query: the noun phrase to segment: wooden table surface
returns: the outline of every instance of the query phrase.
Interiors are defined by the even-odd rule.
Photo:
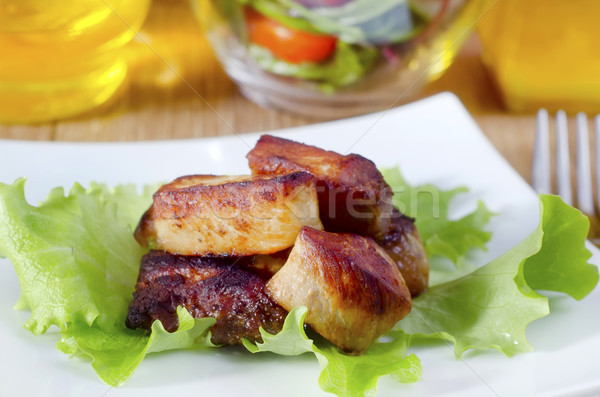
[[[182,139],[261,131],[308,124],[316,121],[271,110],[263,109],[243,98],[235,86],[225,75],[202,36],[198,25],[191,15],[186,0],[155,0],[147,21],[138,38],[130,45],[128,53],[131,59],[130,77],[117,96],[108,103],[93,111],[75,118],[34,126],[0,125],[0,138],[9,139],[71,141],[117,141]],[[463,102],[486,135],[522,176],[529,180],[534,135],[535,117],[531,114],[509,114],[503,108],[499,94],[480,59],[481,48],[477,36],[471,35],[456,61],[440,79],[428,85],[418,96],[422,97],[444,91],[454,92]]]

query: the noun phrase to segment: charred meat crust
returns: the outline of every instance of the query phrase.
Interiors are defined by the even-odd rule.
[[[374,163],[358,155],[352,154],[344,156],[337,153],[285,139],[266,135],[262,135],[254,149],[247,154],[250,167],[255,174],[282,174],[298,171],[310,172],[316,176],[320,216],[326,231],[356,233],[374,238],[399,266],[413,297],[425,291],[428,285],[429,266],[420,237],[412,219],[400,213],[392,204],[393,193]],[[356,204],[364,200],[370,204]]]
[[[211,329],[213,344],[239,344],[244,337],[252,341],[261,341],[260,327],[271,333],[279,333],[288,310],[300,305],[308,307],[306,323],[343,350],[351,354],[361,354],[377,338],[410,312],[412,305],[411,297],[420,294],[427,288],[429,268],[421,240],[412,219],[401,214],[392,204],[392,192],[373,162],[355,154],[343,155],[284,139],[264,135],[247,157],[254,176],[230,176],[196,175],[181,177],[162,187],[155,193],[153,204],[140,220],[135,236],[141,244],[153,246],[165,251],[152,251],[144,257],[127,321],[127,327],[151,329],[152,322],[159,319],[169,332],[178,329],[177,306],[184,306],[195,318],[212,317],[218,321]]]
[[[244,257],[240,257],[236,264],[242,267],[250,272],[258,275],[265,280],[268,280],[282,268],[286,262],[292,249],[288,247],[288,249],[268,255],[255,255]]]
[[[182,177],[160,188],[153,196],[153,204],[143,216],[135,232],[135,236],[139,243],[145,246],[153,244],[154,248],[182,255],[217,256],[243,256],[257,254],[269,254],[291,247],[301,227],[307,225],[321,229],[322,225],[319,216],[314,176],[304,171],[282,176],[248,176],[226,177],[207,175],[197,175]]]
[[[253,174],[287,174],[293,172],[304,171],[316,175],[320,214],[325,230],[333,232],[347,232],[370,236],[377,239],[382,237],[389,229],[390,224],[389,215],[392,210],[392,191],[373,162],[357,154],[343,155],[286,139],[263,134],[252,150],[246,156]]]
[[[394,324],[410,312],[412,303],[410,294],[397,266],[372,239],[352,234],[337,234],[319,231],[305,226],[301,232],[286,264],[267,284],[266,290],[273,300],[288,310],[296,306],[306,306],[308,310],[306,321],[315,331],[345,351],[352,354],[361,354],[378,337],[389,330]]]
[[[178,328],[177,306],[182,305],[194,318],[213,317],[218,321],[210,329],[213,343],[231,345],[241,343],[242,338],[247,338],[252,341],[261,341],[259,327],[263,327],[267,332],[276,333],[280,331],[287,312],[271,300],[265,292],[265,281],[260,277],[238,267],[235,263],[235,258],[205,258],[190,256],[179,256],[160,251],[151,251],[143,257],[134,298],[130,305],[126,324],[130,329],[141,328],[150,330],[154,320],[160,320],[167,331],[172,332]]]
[[[395,210],[394,215],[392,219],[390,231],[381,239],[377,242],[398,266],[413,298],[425,292],[428,287],[429,273],[429,264],[420,236],[412,218],[406,216]]]
[[[404,282],[394,266],[390,265],[389,259],[385,257],[372,239],[353,234],[337,234],[322,232],[309,228],[304,228],[301,235],[301,239],[311,253],[311,259],[319,258],[321,266],[314,268],[315,272],[312,277],[322,280],[327,289],[339,299],[339,308],[343,310],[350,308],[358,307],[366,312],[381,314],[394,305],[397,298],[410,305],[410,300],[394,292],[404,288]]]

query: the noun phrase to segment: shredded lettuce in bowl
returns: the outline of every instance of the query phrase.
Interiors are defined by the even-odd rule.
[[[355,48],[344,42],[338,42],[334,57],[325,63],[317,64],[307,62],[298,64],[292,64],[276,58],[268,49],[257,45],[249,44],[248,53],[262,69],[280,75],[318,81],[320,89],[324,92],[334,92],[338,87],[358,82],[371,67],[378,57],[377,51],[372,48]]]
[[[428,18],[407,0],[379,0],[375,3],[371,0],[352,0],[340,6],[309,8],[294,0],[237,0],[240,4],[249,5],[271,18],[281,22],[285,25],[295,29],[324,34],[334,35],[344,42],[350,44],[391,44],[409,40],[415,36],[424,28]]]
[[[465,188],[437,192],[440,207],[439,218],[427,215],[427,201],[416,204],[411,199],[427,200],[427,196],[410,194],[411,190],[423,188],[408,185],[397,169],[384,170],[385,179],[402,195],[395,196],[395,203],[410,216],[415,216],[427,252],[431,259],[445,257],[456,264],[455,271],[447,272],[424,294],[414,300],[413,311],[382,339],[376,342],[361,356],[346,356],[321,338],[309,339],[302,324],[307,309],[299,306],[289,313],[282,331],[276,335],[263,334],[263,343],[253,344],[245,340],[244,346],[252,353],[269,352],[289,356],[313,354],[321,368],[318,383],[323,390],[341,396],[374,394],[379,377],[388,375],[400,382],[416,382],[422,377],[419,358],[406,350],[423,339],[443,339],[454,344],[457,357],[469,349],[498,349],[508,356],[532,350],[524,335],[528,324],[549,314],[548,298],[535,291],[559,291],[580,300],[594,289],[598,281],[598,268],[587,262],[591,255],[584,245],[589,223],[586,217],[554,196],[540,195],[540,224],[532,234],[516,246],[496,259],[466,274],[464,264],[471,249],[484,249],[491,235],[485,228],[492,215],[482,202],[471,214],[456,220],[448,217],[448,207]],[[12,185],[0,184],[0,255],[10,258],[20,283],[22,292],[16,308],[32,311],[25,327],[35,334],[44,333],[51,326],[59,327],[61,336],[56,348],[67,354],[87,357],[101,380],[115,387],[127,381],[147,354],[174,349],[214,349],[208,329],[216,322],[213,318],[195,319],[183,308],[178,309],[180,328],[169,334],[157,320],[150,332],[125,328],[125,318],[135,285],[140,259],[144,252],[132,237],[132,228],[149,204],[155,187],[148,187],[140,195],[134,186],[109,187],[95,184],[86,189],[76,184],[67,194],[60,188],[52,190],[46,200],[37,206],[28,205],[24,193],[25,179],[19,179]],[[433,274],[442,272],[434,267]]]
[[[433,17],[419,8],[419,0],[353,0],[334,6],[308,7],[298,0],[212,0],[211,4],[227,22],[236,39],[245,47],[248,56],[258,67],[273,74],[316,83],[317,88],[326,93],[331,93],[360,81],[391,56],[396,63],[401,54],[410,50],[408,43],[424,31]],[[249,41],[245,26],[246,22],[243,16],[245,7],[252,8],[262,15],[290,29],[321,35],[334,36],[337,41],[335,51],[328,59],[318,62],[289,63],[282,59],[265,47]]]

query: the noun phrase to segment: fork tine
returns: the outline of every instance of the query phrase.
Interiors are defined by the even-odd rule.
[[[556,153],[556,171],[557,177],[558,193],[566,204],[573,205],[571,186],[570,169],[569,147],[568,136],[567,119],[565,111],[559,110],[556,115],[556,138],[557,142]]]
[[[595,212],[594,207],[592,182],[591,173],[588,123],[586,114],[581,112],[576,115],[576,123],[577,161],[576,165],[577,187],[577,200],[578,208],[584,213],[588,215],[594,215]]]
[[[537,114],[537,126],[534,153],[532,172],[532,183],[534,188],[538,193],[551,194],[550,150],[549,141],[548,112],[544,109],[540,109]]]

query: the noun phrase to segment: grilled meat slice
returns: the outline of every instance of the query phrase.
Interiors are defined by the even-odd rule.
[[[154,320],[160,320],[167,331],[174,332],[179,326],[176,311],[178,305],[185,307],[194,318],[213,317],[218,321],[210,328],[213,344],[240,344],[243,337],[254,341],[261,341],[259,326],[272,334],[280,331],[287,313],[284,309],[272,301],[264,291],[265,283],[262,278],[236,266],[234,258],[207,258],[192,256],[179,256],[160,251],[151,251],[143,257],[134,298],[130,305],[126,325],[130,328],[144,328],[150,330]]]
[[[305,225],[321,229],[314,177],[304,171],[282,176],[265,175],[259,176],[221,176],[199,175],[182,177],[160,188],[153,196],[153,204],[143,216],[134,235],[140,244],[179,255],[220,256],[239,256],[274,253],[292,246],[301,227]]]
[[[392,219],[391,230],[381,239],[377,242],[398,266],[412,297],[416,297],[422,293],[428,288],[429,270],[429,263],[419,234],[412,218],[402,215],[396,210],[395,215]]]
[[[335,234],[304,227],[301,231],[286,263],[267,283],[266,291],[272,299],[287,310],[302,305],[308,308],[306,322],[317,332],[348,353],[357,354],[363,353],[372,342],[410,312],[412,306],[411,297],[398,268],[381,247],[370,238],[351,234]]]
[[[337,153],[268,135],[263,135],[255,147],[247,156],[252,171],[256,174],[282,174],[302,170],[316,175],[321,218],[326,231],[356,233],[374,238],[386,251],[398,265],[413,296],[417,296],[428,287],[429,266],[419,234],[411,219],[401,214],[391,203],[393,193],[373,163],[358,155],[343,156]],[[371,199],[369,204],[347,205],[357,198]]]
[[[320,213],[325,230],[333,232],[347,232],[370,236],[376,239],[383,238],[390,228],[390,217],[393,207],[391,199],[393,194],[391,189],[373,162],[357,154],[344,155],[278,137],[263,135],[252,150],[246,156],[253,174],[286,174],[299,171],[306,171],[316,176]]]
[[[268,280],[282,268],[289,256],[291,249],[287,249],[276,253],[268,255],[256,255],[245,257],[241,257],[237,264],[245,269],[262,277],[263,279]]]

